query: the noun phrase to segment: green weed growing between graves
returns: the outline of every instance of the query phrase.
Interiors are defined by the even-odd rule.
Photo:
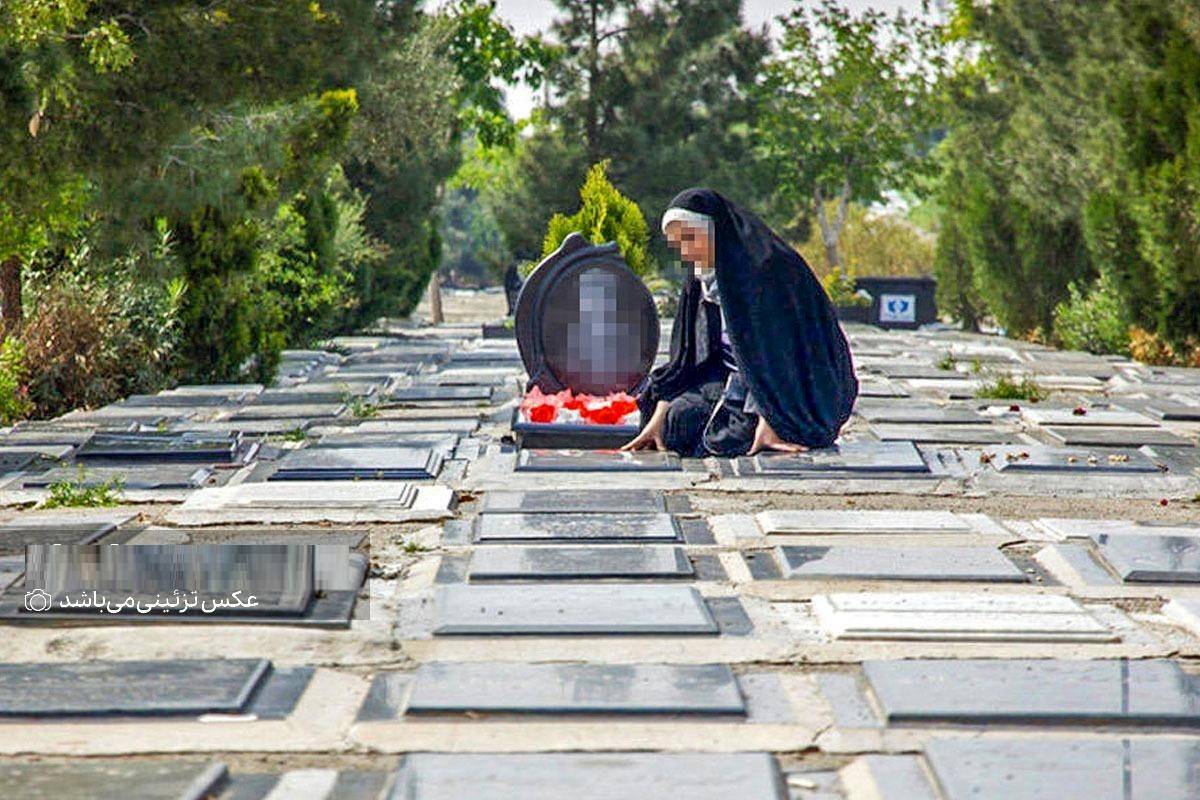
[[[112,507],[120,505],[124,482],[118,477],[100,484],[89,486],[85,485],[85,475],[82,466],[78,469],[78,477],[74,480],[68,479],[51,484],[49,488],[49,496],[40,506],[45,509],[87,507]]]
[[[1038,402],[1045,399],[1049,392],[1027,376],[1023,376],[1018,380],[1006,375],[1000,375],[980,387],[976,394],[978,398],[991,399],[1026,400],[1032,402]]]

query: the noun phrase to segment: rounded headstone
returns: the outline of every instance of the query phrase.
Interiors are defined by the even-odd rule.
[[[517,301],[515,325],[518,347],[530,379],[528,389],[537,386],[547,394],[569,388],[574,392],[600,395],[637,389],[652,367],[658,346],[659,322],[653,298],[644,283],[630,270],[614,244],[593,246],[579,234],[570,234],[559,249],[546,258],[528,278]]]

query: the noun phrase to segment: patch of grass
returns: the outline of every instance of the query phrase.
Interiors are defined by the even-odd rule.
[[[121,494],[123,490],[123,482],[119,477],[94,486],[85,486],[85,474],[81,465],[78,472],[78,480],[66,480],[54,483],[49,486],[49,496],[40,506],[46,509],[76,507],[113,507],[121,504]]]
[[[352,416],[358,419],[372,418],[378,416],[379,410],[377,406],[368,402],[362,398],[357,396],[348,399],[348,403]]]
[[[948,371],[954,371],[956,367],[956,361],[952,353],[947,352],[941,360],[936,365],[939,370]]]
[[[297,427],[281,433],[271,434],[266,437],[268,441],[296,442],[306,442],[309,434],[302,428]]]
[[[976,393],[977,398],[993,399],[1022,400],[1037,402],[1045,399],[1049,392],[1027,376],[1022,376],[1018,381],[1006,375],[1000,375],[993,380],[984,384]]]
[[[978,358],[974,358],[971,363],[970,372],[977,375],[982,373],[983,369],[982,364]]]
[[[411,540],[405,542],[404,547],[404,552],[407,554],[414,554],[427,551],[428,547]]]

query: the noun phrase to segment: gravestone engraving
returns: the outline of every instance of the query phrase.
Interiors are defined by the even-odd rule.
[[[857,410],[858,415],[872,423],[887,423],[913,425],[958,425],[987,422],[987,418],[972,409],[959,406],[944,407],[938,406],[921,407],[910,404],[885,406],[867,406]]]
[[[485,513],[478,517],[476,523],[476,539],[481,542],[562,541],[624,541],[657,542],[679,541],[680,533],[672,517],[666,513],[609,515],[600,513],[588,514],[499,514]]]
[[[435,635],[555,635],[660,634],[664,635],[717,634],[719,628],[703,599],[694,588],[682,586],[604,584],[600,585],[524,586],[481,586],[455,585],[439,588],[435,598],[436,620]]]
[[[974,530],[969,521],[956,513],[947,511],[863,510],[771,510],[756,515],[760,527],[766,534],[886,534],[969,533]]]
[[[695,572],[681,548],[658,546],[637,547],[500,547],[476,549],[472,554],[468,569],[469,580],[572,579],[638,578],[643,579],[689,577]]]
[[[1179,727],[1193,728],[1200,723],[1200,683],[1175,662],[1163,660],[1108,660],[1104,661],[959,659],[951,660],[867,661],[863,666],[864,674],[889,723],[1012,724],[1110,724],[1128,726]]]
[[[484,402],[492,400],[494,390],[493,386],[469,385],[420,385],[394,389],[385,396],[387,400],[399,403],[411,403],[457,401],[469,401]]]
[[[1087,473],[1128,474],[1162,474],[1160,467],[1142,452],[1132,449],[1097,452],[1080,448],[1063,448],[1034,445],[1015,445],[1011,446],[990,446],[981,450],[977,456],[980,466],[990,466],[994,469],[1008,473]]]
[[[831,578],[874,580],[976,581],[983,582],[1026,582],[1027,576],[995,548],[987,547],[909,547],[899,548],[844,546],[821,547],[813,546],[781,546],[778,552],[788,577],[800,579]]]
[[[22,716],[171,715],[240,712],[272,668],[270,662],[263,659],[226,659],[220,660],[123,661],[105,662],[18,664],[0,664],[0,716]]]
[[[745,715],[746,708],[733,672],[725,665],[625,665],[475,663],[436,663],[423,665],[417,670],[407,708],[409,714],[466,713],[561,714],[674,714]]]
[[[883,423],[870,425],[869,432],[882,442],[906,441],[918,444],[1002,444],[1020,441],[1022,437],[1018,432],[1004,427],[987,424],[969,425],[936,425]]]

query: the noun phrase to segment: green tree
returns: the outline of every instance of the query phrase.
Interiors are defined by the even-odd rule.
[[[573,215],[557,214],[550,220],[542,251],[544,257],[558,248],[570,233],[579,232],[595,244],[615,242],[626,262],[636,274],[645,277],[654,273],[656,267],[648,254],[649,235],[646,221],[637,204],[622,195],[607,179],[608,162],[601,162],[590,169],[579,194],[581,208]]]
[[[761,141],[782,194],[796,209],[812,208],[820,225],[828,269],[840,266],[839,240],[851,201],[867,204],[880,200],[886,190],[910,187],[914,176],[933,167],[925,155],[927,141],[938,122],[937,85],[945,63],[938,27],[901,12],[891,17],[873,9],[854,14],[834,0],[823,0],[813,8],[802,6],[779,19],[783,27],[780,55],[768,65],[762,88]],[[831,218],[826,206],[829,200],[836,205]]]

